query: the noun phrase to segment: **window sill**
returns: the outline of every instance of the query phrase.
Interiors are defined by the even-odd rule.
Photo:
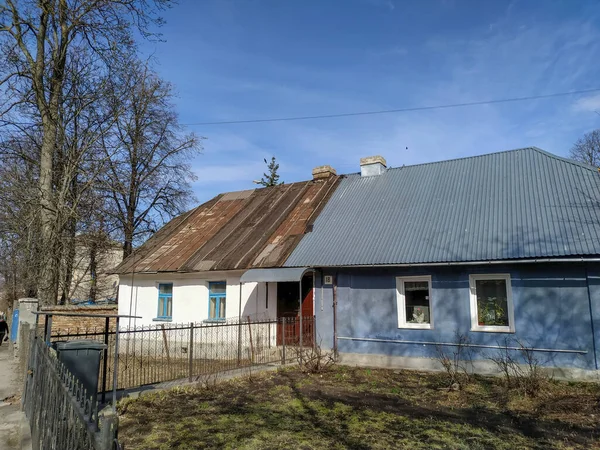
[[[153,318],[152,321],[157,322],[172,322],[172,318],[168,317],[159,317],[157,318]]]
[[[472,326],[471,329],[472,332],[483,332],[504,333],[515,333],[514,329],[510,327],[500,326]]]
[[[206,319],[201,322],[205,323],[225,323],[226,321],[226,319]]]
[[[429,330],[434,329],[432,325],[428,323],[405,323],[403,324],[399,324],[398,328],[401,329],[422,329]]]

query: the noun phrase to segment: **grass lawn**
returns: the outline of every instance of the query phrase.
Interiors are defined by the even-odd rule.
[[[475,377],[462,391],[448,391],[442,374],[355,368],[338,366],[321,375],[306,375],[294,369],[259,374],[246,379],[229,381],[211,388],[187,387],[147,394],[137,399],[126,399],[120,403],[120,439],[127,449],[192,449],[215,448],[238,449],[337,449],[449,448],[453,449],[600,448],[600,386],[596,384],[549,382],[542,393],[535,398],[528,398],[514,392],[507,393],[500,378]]]

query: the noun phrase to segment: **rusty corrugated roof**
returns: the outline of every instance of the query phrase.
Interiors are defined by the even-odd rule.
[[[172,272],[189,272],[244,269],[263,267],[280,267],[299,242],[337,185],[339,177],[333,176],[327,179],[300,182],[259,189],[222,194],[169,222],[142,246],[115,269],[115,273]]]

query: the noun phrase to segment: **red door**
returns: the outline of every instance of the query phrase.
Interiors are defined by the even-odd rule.
[[[300,312],[302,315],[302,342],[304,346],[313,345],[314,339],[313,332],[314,321],[313,317],[314,313],[312,281],[312,277],[306,277],[303,281],[303,301],[300,309],[298,300],[299,288],[299,283],[295,282],[282,282],[278,283],[277,315],[278,319],[277,334],[277,345],[282,345],[285,338],[285,345],[299,345],[300,341]]]
[[[302,315],[302,335],[303,339],[302,340],[303,346],[312,346],[314,342],[314,310],[313,291],[312,286],[307,295],[303,299],[301,311]],[[300,328],[300,323],[298,323],[298,331]]]

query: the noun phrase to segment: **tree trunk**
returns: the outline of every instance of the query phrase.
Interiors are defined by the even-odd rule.
[[[124,225],[124,232],[123,255],[123,259],[127,258],[133,251],[133,240],[135,228],[134,221],[135,223],[134,197],[133,190],[134,189],[130,188],[130,201],[127,207],[127,213],[126,222]]]
[[[133,247],[132,243],[133,239],[133,231],[132,227],[127,226],[124,231],[123,255],[123,259],[127,258],[132,252],[133,251]]]
[[[71,291],[73,275],[73,270],[76,254],[76,217],[71,217],[65,231],[65,235],[63,239],[64,244],[63,245],[64,250],[63,259],[64,271],[62,279],[62,290],[60,304],[66,304],[72,293]]]
[[[97,255],[98,245],[97,241],[95,237],[90,244],[89,262],[90,278],[90,283],[89,300],[94,303],[96,302],[97,292]]]
[[[55,150],[56,126],[48,116],[43,119],[43,136],[40,159],[40,176],[39,180],[40,196],[41,239],[40,270],[39,286],[38,291],[40,305],[55,305],[57,300],[58,276],[56,250],[56,210],[54,205],[52,176],[53,166],[53,158]]]

